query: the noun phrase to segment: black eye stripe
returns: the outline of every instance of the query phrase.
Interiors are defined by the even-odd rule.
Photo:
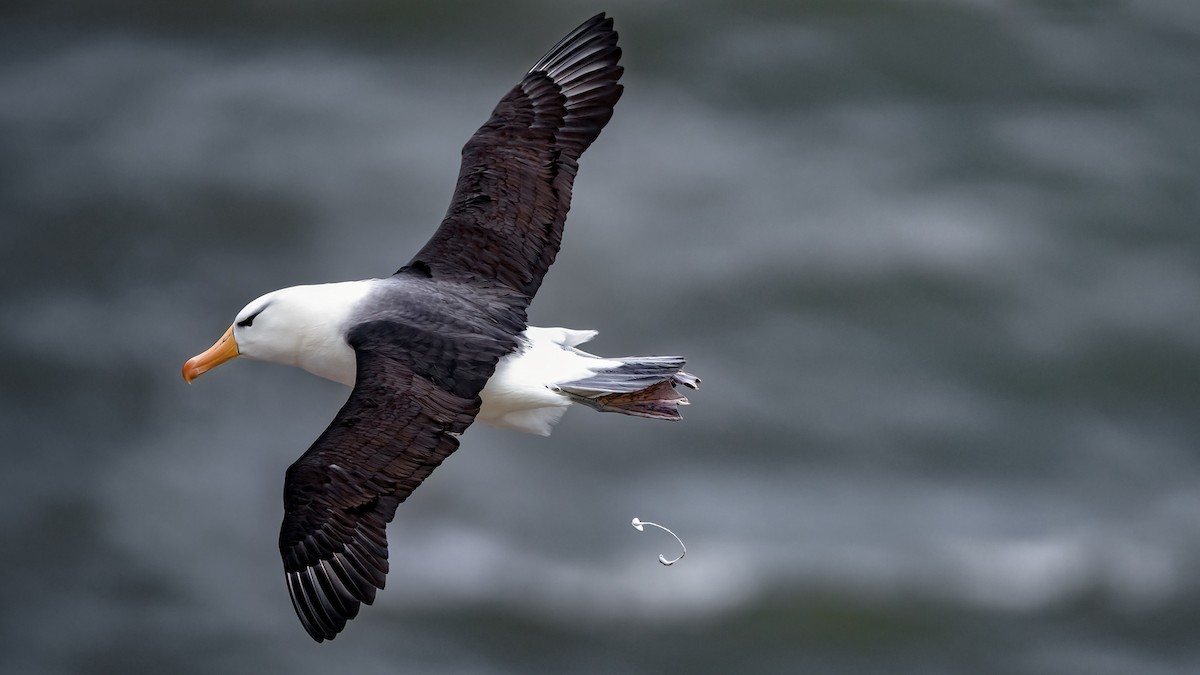
[[[248,327],[252,325],[254,320],[263,311],[261,309],[245,319],[238,321],[236,325],[239,327]]]

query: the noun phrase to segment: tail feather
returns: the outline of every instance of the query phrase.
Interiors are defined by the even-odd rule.
[[[689,404],[687,398],[674,389],[678,384],[693,389],[697,388],[701,380],[681,369],[685,364],[683,357],[669,356],[665,357],[630,357],[611,359],[621,362],[618,366],[602,370],[587,378],[558,384],[556,388],[576,402],[603,412],[613,412],[658,419],[678,420],[682,417],[677,406]]]

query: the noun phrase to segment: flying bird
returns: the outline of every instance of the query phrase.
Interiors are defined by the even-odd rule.
[[[696,388],[700,380],[682,370],[685,359],[675,356],[601,358],[579,349],[596,331],[527,326],[527,309],[559,249],[579,159],[608,122],[622,93],[619,39],[611,19],[600,13],[567,34],[502,98],[487,121],[463,147],[460,173],[446,217],[423,248],[391,277],[291,287],[268,293],[247,304],[217,343],[182,366],[187,382],[237,355],[294,366],[354,388],[330,425],[285,474],[283,520],[279,542],[289,594],[303,627],[316,642],[334,638],[384,584],[388,570],[386,527],[403,501],[459,446],[459,436],[475,421],[545,436],[569,406],[578,403],[596,410],[667,420],[680,419],[679,405],[688,403],[675,387]]]

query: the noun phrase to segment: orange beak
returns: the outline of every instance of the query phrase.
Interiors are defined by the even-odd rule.
[[[239,349],[233,334],[233,327],[232,325],[212,347],[202,353],[188,360],[184,365],[182,371],[183,378],[189,383],[204,373],[221,364],[238,356]]]

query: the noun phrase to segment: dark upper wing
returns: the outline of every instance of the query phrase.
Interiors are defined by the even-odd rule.
[[[332,639],[359,610],[361,602],[370,604],[384,584],[388,568],[385,529],[396,509],[459,444],[456,437],[471,424],[480,404],[478,393],[494,369],[497,359],[512,345],[480,336],[439,336],[413,328],[380,322],[361,325],[349,336],[357,358],[357,382],[349,398],[325,432],[287,471],[284,492],[285,514],[280,536],[280,548],[292,602],[306,630],[315,640]]]
[[[527,302],[536,292],[559,249],[578,159],[608,122],[623,89],[617,82],[624,70],[617,64],[621,54],[612,20],[600,13],[571,32],[534,65],[525,78],[498,103],[490,118],[465,145],[458,182],[446,217],[437,231],[404,270],[413,269],[432,276],[468,280],[494,280],[524,295]]]

